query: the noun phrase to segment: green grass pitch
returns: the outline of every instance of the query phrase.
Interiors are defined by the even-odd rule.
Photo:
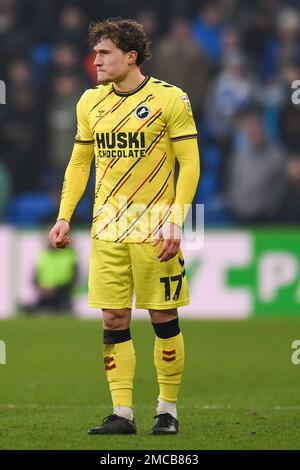
[[[0,322],[0,339],[6,342],[6,365],[0,365],[0,449],[86,449],[109,450],[142,449],[147,450],[200,449],[300,449],[300,365],[293,365],[291,361],[292,350],[291,345],[295,339],[300,339],[300,318],[262,319],[239,321],[198,321],[182,320],[181,324],[186,346],[186,362],[179,403],[180,434],[173,436],[151,436],[149,432],[152,426],[158,389],[153,361],[153,345],[154,337],[150,321],[133,321],[131,328],[137,355],[137,365],[134,394],[135,416],[138,428],[138,436],[87,436],[87,430],[101,422],[111,411],[111,403],[102,363],[102,333],[100,321],[81,321],[68,316],[57,318],[48,317],[30,318],[20,317]]]

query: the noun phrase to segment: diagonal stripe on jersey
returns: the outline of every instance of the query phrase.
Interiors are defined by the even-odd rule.
[[[162,115],[162,112],[160,112],[151,122],[147,124],[147,128],[151,126],[156,120],[157,119]]]
[[[107,229],[110,224],[116,220],[114,219],[119,220],[119,219],[121,216],[122,215],[126,212],[133,203],[133,201],[131,201],[128,205],[128,201],[124,206],[123,205],[124,209],[121,215],[120,213],[118,218],[117,216],[120,211],[121,210],[120,208],[117,214],[108,222],[106,224],[101,230],[99,230],[93,238],[96,239],[97,239],[102,232]]]
[[[120,218],[120,211],[125,207],[130,207],[126,205],[130,202],[133,197],[141,188],[146,182],[148,179],[157,168],[160,164],[161,162],[165,163],[164,162],[166,159],[166,154],[164,153],[160,160],[147,177],[134,191],[128,198],[125,204],[121,207],[113,218],[108,222],[107,226],[116,219],[117,220],[121,219]],[[100,231],[99,233],[98,231],[95,238],[99,235]],[[97,215],[96,217],[95,216],[93,220],[96,219]],[[104,206],[104,205],[107,201],[106,202],[101,205]],[[102,228],[101,232],[103,230]]]
[[[137,160],[126,172],[116,184],[113,188],[109,194],[106,198],[104,202],[101,204],[102,206],[106,204],[106,203],[113,193],[114,191],[117,187],[123,180],[127,175],[134,167],[140,160]],[[98,216],[97,216],[93,218],[93,221],[97,220]]]
[[[111,191],[111,192],[107,197],[103,204],[101,205],[103,205],[107,202],[109,198],[113,193],[115,189],[120,183],[128,173],[141,159],[140,159],[136,161],[122,177],[114,187]],[[156,169],[159,165],[163,159],[165,155],[165,152],[164,155],[163,155],[158,163],[148,176],[146,178],[143,183],[139,186],[137,190],[133,191],[135,192],[129,196],[129,201],[137,191],[143,185]]]
[[[148,179],[150,177],[151,177],[153,173],[164,159],[165,155],[165,153],[164,153],[160,160],[147,176],[144,180],[134,191],[129,197],[129,200],[132,199],[132,198],[145,183]]]
[[[140,127],[140,128],[137,129],[137,132],[139,132],[149,121],[161,111],[161,109],[158,109],[155,113],[155,114],[150,116],[150,118],[143,123]],[[156,118],[153,120],[154,121]]]
[[[127,95],[124,100],[117,106],[110,112],[113,113],[128,99]]]
[[[95,192],[95,199],[97,199],[99,191],[101,187],[102,181],[104,178],[106,173],[110,166],[111,162],[109,160],[108,163],[102,176],[97,184],[97,186]]]
[[[170,170],[170,171],[162,186],[158,192],[154,197],[148,204],[144,210],[139,215],[131,224],[127,230],[116,240],[116,242],[121,241],[122,238],[124,238],[124,235],[129,235],[132,230],[130,229],[133,228],[136,223],[142,216],[152,204],[157,198],[163,190],[167,184],[167,182],[169,178],[172,173],[172,170]]]
[[[162,218],[161,221],[158,226],[153,232],[154,237],[155,236],[164,224],[168,217],[171,212],[171,206],[175,200],[175,198],[174,197],[166,213]]]
[[[145,242],[151,236],[151,234],[155,235],[166,221],[171,211],[171,206],[172,206],[175,199],[174,197],[169,204],[168,208],[165,214],[163,215],[158,223],[154,229],[148,233],[147,237],[142,241]]]
[[[123,182],[116,190],[112,195],[115,196],[121,188],[131,176],[131,172]]]
[[[137,219],[134,220],[131,225],[131,229],[128,229],[128,233],[126,234],[124,233],[117,241],[124,241],[133,231],[135,227],[136,223],[141,218],[148,209],[152,209],[152,208],[162,197],[166,191],[169,185],[167,184],[162,192],[158,194],[158,197],[154,198],[153,199],[148,205],[143,212],[139,215]],[[126,235],[124,236],[123,236],[124,234]]]
[[[134,108],[125,116],[120,120],[112,130],[111,132],[117,131],[115,130],[122,124],[124,120],[134,112],[136,108],[142,104],[147,102],[147,101],[154,95],[150,94],[143,100],[137,104],[135,104]]]
[[[124,121],[122,125],[115,131],[118,132],[123,128],[121,127],[124,127],[130,119],[130,117],[128,117],[128,119]]]
[[[93,132],[95,128],[98,123],[106,116],[113,111],[115,107],[120,107],[118,106],[121,102],[122,105],[127,98],[125,97],[126,98],[122,98],[116,103],[105,113],[96,121],[92,128],[92,130]]]
[[[146,150],[146,154],[148,154],[150,155],[154,149],[166,132],[167,127],[165,126],[160,133],[151,143]],[[152,150],[151,147],[152,147],[153,147]],[[151,150],[150,152],[150,148]]]
[[[116,219],[116,222],[119,221],[122,216],[133,203],[135,201],[131,200],[131,201],[128,205],[127,204],[124,208],[118,215]]]
[[[100,101],[93,106],[88,113],[89,114],[100,104],[105,101],[108,96],[112,93],[113,93],[113,90],[111,90],[107,95],[103,97]]]
[[[166,160],[166,156],[165,156],[163,161],[162,161],[160,165],[154,174],[153,174],[149,180],[149,184],[151,182],[160,170],[162,166],[165,162]]]

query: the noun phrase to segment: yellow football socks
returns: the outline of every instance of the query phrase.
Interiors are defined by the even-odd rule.
[[[168,402],[176,402],[178,397],[184,362],[184,345],[183,336],[180,331],[178,335],[168,338],[161,338],[156,335],[154,351],[154,361],[157,372],[159,387],[159,399]]]
[[[132,340],[131,339],[123,342],[112,344],[104,344],[104,363],[106,375],[111,393],[113,405],[114,408],[122,406],[133,408],[132,392],[136,361],[135,353]]]

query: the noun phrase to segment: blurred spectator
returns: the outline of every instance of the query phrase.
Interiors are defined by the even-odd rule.
[[[203,9],[200,9],[198,16],[194,21],[192,27],[193,38],[202,50],[209,60],[215,63],[219,62],[221,58],[221,41],[224,25],[225,8],[220,8],[220,2],[214,0],[207,2]]]
[[[54,182],[59,186],[69,160],[76,131],[76,104],[80,96],[82,88],[80,76],[72,74],[59,74],[54,76],[51,88],[51,95],[50,103],[47,114],[48,118],[49,155],[51,169],[47,176],[49,178],[51,170],[55,180],[50,180],[50,189]]]
[[[7,65],[6,79],[9,83],[11,87],[17,87],[22,86],[31,87],[33,86],[32,79],[32,70],[31,65],[27,57],[23,56],[18,56],[20,57],[15,57],[11,58]]]
[[[18,25],[19,29],[26,32],[26,37],[29,38],[31,44],[36,45],[47,44],[53,40],[53,34],[56,28],[56,18],[60,1],[58,0],[16,0],[18,16]]]
[[[86,73],[83,67],[83,58],[79,49],[73,44],[69,42],[58,42],[54,44],[52,51],[52,61],[49,70],[47,80],[47,84],[48,98],[49,96],[49,90],[52,90],[52,83],[56,76],[60,74],[62,75],[70,74],[68,75],[74,74],[76,77],[81,76],[81,81],[80,86],[82,91],[85,89],[90,87],[93,82],[89,78]]]
[[[60,41],[55,43],[54,48],[53,46],[52,65],[53,73],[66,72],[78,72],[78,69],[80,69],[81,62],[81,58],[80,53],[77,47],[73,43],[69,42],[62,42]]]
[[[257,72],[260,66],[266,45],[267,41],[270,39],[272,31],[272,17],[266,6],[258,6],[257,9],[249,7],[248,3],[248,9],[246,13],[248,20],[244,37],[244,43],[245,49],[249,55],[253,64],[255,64]]]
[[[290,62],[294,62],[300,64],[300,38],[299,34],[300,20],[300,14],[296,9],[288,8],[284,8],[279,14],[277,18],[277,38],[270,38],[267,42],[264,53],[262,64],[262,76],[265,80],[269,80],[277,74],[283,66]]]
[[[153,41],[155,41],[159,35],[159,27],[157,15],[153,9],[142,9],[137,15],[136,21],[137,21],[142,24],[147,35],[152,42],[152,47],[153,45]]]
[[[150,9],[142,9],[137,15],[136,20],[143,25],[145,31],[147,35],[151,42],[151,50],[153,55],[151,61],[147,61],[142,64],[141,68],[142,72],[146,75],[156,75],[156,67],[154,62],[155,60],[155,50],[157,50],[157,46],[160,41],[159,22],[157,14],[154,10]]]
[[[172,21],[170,33],[164,38],[158,42],[157,47],[153,55],[153,59],[151,65],[154,76],[167,82],[174,84],[187,92],[191,101],[195,117],[201,114],[208,81],[210,74],[210,64],[197,45],[191,37],[189,21],[184,18],[177,18]]]
[[[227,182],[224,193],[226,204],[236,218],[239,223],[259,223],[280,222],[288,188],[288,177],[286,155],[280,145],[268,141],[264,128],[262,118],[258,112],[246,111],[237,115],[237,131],[235,148],[227,169]]]
[[[34,282],[36,286],[38,296],[37,301],[33,304],[20,306],[21,309],[29,313],[47,310],[56,313],[67,313],[72,311],[72,291],[76,279],[77,269],[77,263],[76,254],[73,248],[68,247],[63,250],[58,250],[54,248],[49,244],[39,255],[37,261],[34,278]]]
[[[290,152],[299,153],[300,151],[300,109],[299,105],[295,105],[292,103],[287,103],[281,111],[280,120],[280,132],[283,142],[287,148]]]
[[[63,5],[59,13],[58,22],[58,27],[55,33],[55,39],[56,41],[72,43],[75,46],[83,53],[86,48],[86,40],[87,20],[85,11],[78,5],[70,3],[72,4]]]
[[[10,105],[5,105],[5,115],[0,130],[0,135],[2,158],[12,173],[14,192],[16,193],[38,189],[39,183],[39,176],[41,169],[47,160],[47,149],[45,138],[44,114],[39,106],[38,97],[31,88],[24,86],[9,89],[7,101]]]
[[[222,70],[213,83],[207,95],[206,106],[205,121],[209,131],[221,144],[227,141],[231,136],[234,119],[236,112],[256,102],[259,97],[259,89],[254,76],[251,75],[247,66],[247,62],[245,57],[239,53],[233,53],[224,58],[224,65]]]
[[[18,27],[18,6],[16,0],[0,0],[0,55],[1,59],[0,66],[0,71],[1,77],[5,78],[6,69],[6,65],[12,53],[18,51],[19,54],[28,52],[28,49],[30,45],[30,41],[26,33],[27,31],[25,25],[22,27]]]
[[[238,55],[243,55],[241,39],[241,34],[239,30],[235,27],[233,26],[228,26],[224,28],[223,33],[221,37],[221,41],[222,53],[223,57],[228,57]]]

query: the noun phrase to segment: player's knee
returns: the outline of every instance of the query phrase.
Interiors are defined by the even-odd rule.
[[[178,318],[178,312],[176,308],[175,309],[161,310],[149,310],[149,313],[151,317],[152,322],[155,323],[162,323],[170,321],[175,319]]]
[[[130,310],[128,309],[113,310],[103,309],[103,323],[104,329],[111,330],[121,330],[129,328],[130,322]]]

